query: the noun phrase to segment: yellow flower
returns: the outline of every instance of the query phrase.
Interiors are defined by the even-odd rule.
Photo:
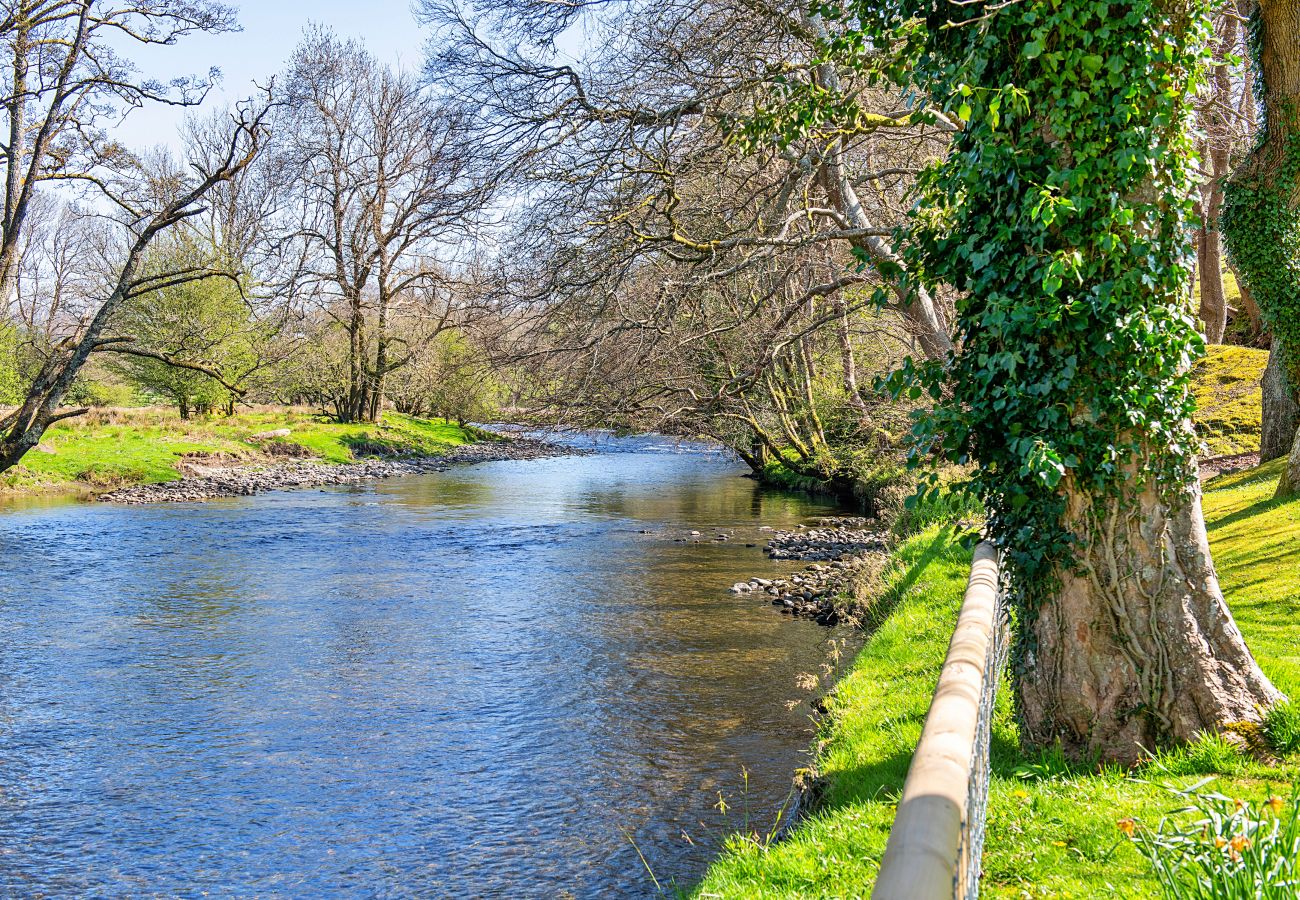
[[[1216,836],[1214,842],[1216,849],[1221,849],[1226,846],[1228,842],[1227,839],[1221,836]]]
[[[1131,837],[1136,831],[1136,822],[1132,817],[1119,820],[1116,824],[1119,830],[1124,834]]]
[[[1239,853],[1251,846],[1251,841],[1243,835],[1237,835],[1232,838],[1230,842],[1231,849],[1236,853]]]
[[[1277,795],[1272,795],[1266,802],[1266,806],[1276,815],[1281,815],[1285,807],[1285,803],[1282,797]]]

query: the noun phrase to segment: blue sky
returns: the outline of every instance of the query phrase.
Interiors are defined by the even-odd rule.
[[[415,68],[421,64],[425,31],[416,24],[407,0],[262,0],[234,4],[240,8],[241,32],[216,36],[201,35],[188,38],[174,47],[131,51],[144,76],[166,78],[184,74],[205,74],[213,65],[223,72],[223,84],[210,97],[205,107],[226,105],[250,94],[254,81],[262,82],[281,69],[309,22],[330,26],[342,36],[361,38],[378,58]],[[155,108],[133,111],[117,135],[127,145],[137,149],[159,144],[175,146],[177,127],[186,113],[180,110]]]

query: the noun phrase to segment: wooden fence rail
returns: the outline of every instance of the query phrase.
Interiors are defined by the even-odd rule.
[[[985,542],[976,549],[969,582],[951,643],[908,774],[872,896],[873,900],[949,900],[977,897],[984,808],[987,798],[988,733],[1003,647],[1004,622],[999,595],[999,555],[993,546]]]

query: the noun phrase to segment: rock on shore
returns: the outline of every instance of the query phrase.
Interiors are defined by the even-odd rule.
[[[764,550],[774,560],[801,559],[817,561],[784,579],[755,578],[734,585],[730,591],[739,594],[754,594],[767,599],[784,613],[813,619],[820,624],[829,626],[840,624],[842,612],[835,602],[846,590],[855,574],[868,565],[868,554],[885,552],[888,544],[884,536],[870,530],[871,519],[839,517],[818,520],[814,527],[799,526],[796,530],[775,532]]]
[[[206,473],[164,483],[132,486],[101,495],[98,501],[128,504],[203,501],[213,499],[253,495],[276,490],[357,483],[362,481],[446,471],[451,465],[508,460],[524,460],[566,455],[581,455],[584,451],[527,438],[513,438],[508,440],[465,445],[442,455],[365,460],[357,463],[331,464],[308,461],[278,462],[217,468]]]

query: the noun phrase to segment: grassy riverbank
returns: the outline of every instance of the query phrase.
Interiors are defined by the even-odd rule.
[[[47,432],[40,446],[26,455],[21,464],[0,477],[0,487],[9,492],[92,491],[181,479],[186,462],[235,464],[253,463],[291,456],[302,456],[342,464],[367,455],[435,455],[483,438],[484,433],[439,420],[425,420],[388,412],[379,424],[338,424],[306,411],[289,409],[263,409],[225,417],[212,416],[183,420],[173,411],[156,409],[95,410],[82,417],[58,423]],[[288,435],[253,440],[254,436],[288,429]]]
[[[734,838],[697,890],[697,897],[867,897],[960,605],[970,559],[950,528],[932,528],[903,543],[878,589],[876,614],[886,616],[835,693],[816,757],[822,792],[817,812],[783,841],[770,843]],[[1291,753],[1277,766],[1265,766],[1236,752],[1222,739],[1207,739],[1185,750],[1161,756],[1137,770],[1075,771],[1053,756],[1025,757],[1019,750],[1008,690],[1002,692],[996,721],[984,890],[991,897],[1158,897],[1147,862],[1120,837],[1115,822],[1130,815],[1154,825],[1163,814],[1182,805],[1166,789],[1165,782],[1183,786],[1215,774],[1214,788],[1235,796],[1263,797],[1300,774],[1300,753]],[[1293,551],[1300,541],[1300,500],[1272,501],[1279,462],[1260,469],[1218,479],[1207,488],[1205,507],[1218,569],[1237,621],[1268,674],[1293,697],[1300,693],[1300,567]]]

